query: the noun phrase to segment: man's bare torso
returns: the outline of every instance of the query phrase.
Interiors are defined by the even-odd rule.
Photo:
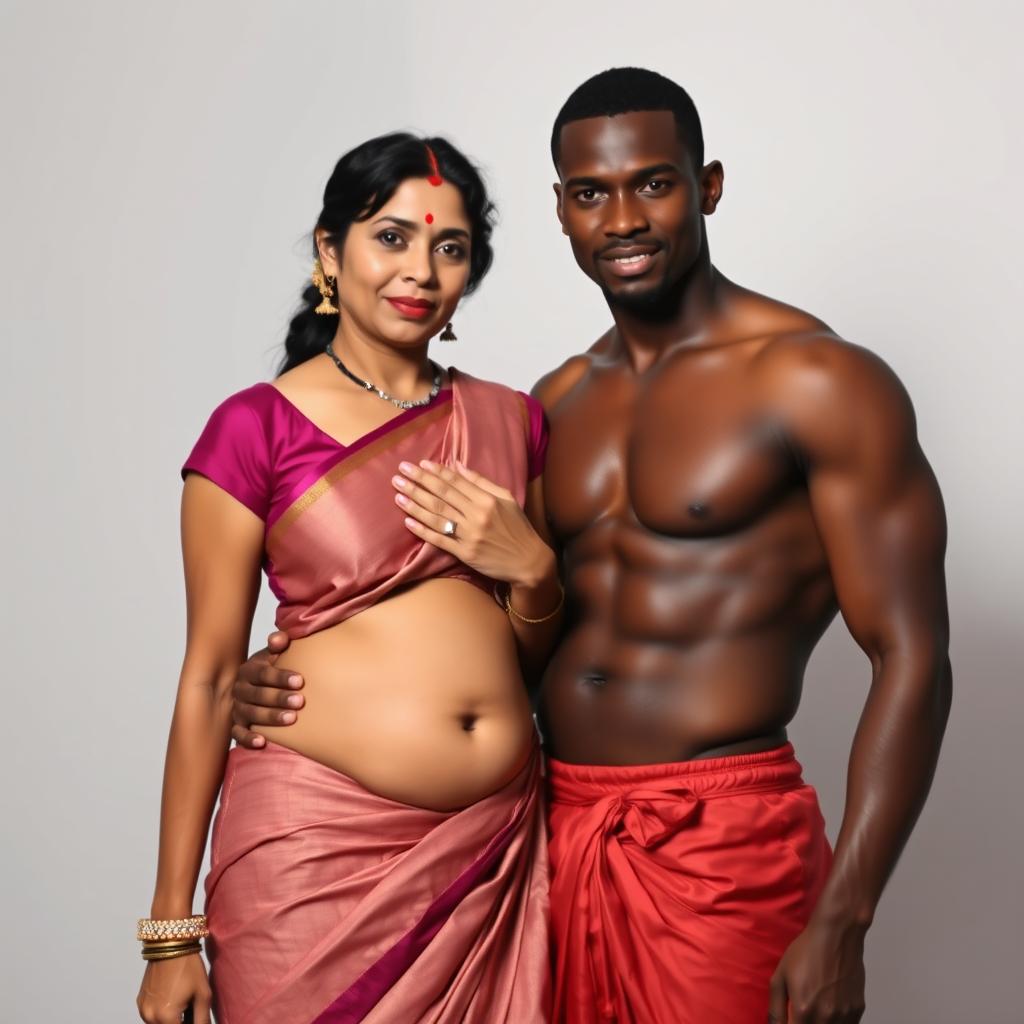
[[[805,484],[805,457],[791,431],[790,411],[831,348],[850,348],[807,314],[736,288],[737,315],[726,334],[667,352],[645,369],[629,365],[610,332],[584,356],[572,358],[537,388],[547,407],[552,434],[544,482],[547,514],[563,555],[570,606],[566,632],[544,678],[541,713],[548,750],[556,758],[579,763],[625,764],[676,761],[702,755],[763,749],[781,743],[799,701],[803,671],[812,649],[837,611],[836,597]]]

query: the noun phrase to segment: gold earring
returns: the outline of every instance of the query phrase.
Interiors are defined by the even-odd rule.
[[[452,322],[448,322],[446,327],[439,337],[439,341],[444,342],[452,342],[457,341],[457,337],[453,331]]]
[[[314,262],[311,278],[313,284],[320,292],[322,299],[321,303],[315,308],[314,312],[323,315],[339,314],[339,310],[332,302],[333,291],[336,278],[332,276],[328,277],[324,273],[321,262],[318,257]]]

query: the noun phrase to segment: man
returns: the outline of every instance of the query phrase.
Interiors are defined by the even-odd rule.
[[[944,576],[945,521],[938,487],[918,444],[912,407],[898,380],[878,358],[841,340],[821,320],[728,282],[711,264],[705,224],[722,198],[723,168],[704,159],[700,120],[689,96],[677,84],[646,70],[616,68],[593,77],[572,94],[556,119],[552,139],[558,216],[580,268],[601,287],[615,323],[586,353],[572,358],[536,385],[552,430],[544,483],[548,519],[561,551],[569,609],[565,632],[542,681],[540,713],[549,761],[556,1021],[628,1024],[858,1021],[864,1006],[863,946],[879,897],[928,792],[952,698]],[[851,753],[846,809],[832,860],[812,789],[803,785],[784,730],[797,710],[806,660],[838,609],[872,664],[872,682]],[[281,715],[253,705],[285,706],[286,670],[271,670],[259,655],[243,669],[236,721],[279,723]],[[251,744],[253,735],[239,724],[235,738]]]

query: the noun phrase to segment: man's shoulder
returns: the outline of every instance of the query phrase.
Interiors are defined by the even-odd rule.
[[[817,385],[849,383],[851,378],[870,378],[893,373],[878,355],[841,337],[822,319],[802,309],[734,285],[736,294],[733,303],[741,335],[758,343],[753,366],[766,384],[792,388],[805,379]]]
[[[830,330],[810,329],[802,331],[783,332],[767,341],[758,357],[758,389],[765,406],[772,410],[786,431],[807,454],[837,456],[886,446],[905,450],[916,436],[916,420],[911,400],[899,378],[880,356],[866,348],[843,339]]]
[[[569,392],[583,381],[587,375],[605,356],[614,329],[612,327],[584,352],[572,355],[559,366],[540,378],[530,392],[549,413]]]
[[[896,375],[881,356],[867,348],[844,339],[824,325],[807,324],[804,328],[799,327],[783,330],[768,337],[757,358],[757,369],[762,383],[771,390],[795,397],[814,392],[829,402],[842,397],[866,397],[873,393],[902,392],[902,387]]]
[[[880,355],[842,337],[821,319],[801,309],[738,287],[735,307],[746,336],[757,342],[751,367],[756,389],[762,401],[785,422],[816,434],[839,432],[855,433],[858,425],[871,418],[912,429],[913,412],[910,400],[900,380]]]

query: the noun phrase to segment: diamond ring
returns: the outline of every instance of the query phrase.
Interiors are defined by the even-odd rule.
[[[456,535],[457,524],[451,519],[446,519],[443,525],[442,531],[445,536],[454,538]]]

